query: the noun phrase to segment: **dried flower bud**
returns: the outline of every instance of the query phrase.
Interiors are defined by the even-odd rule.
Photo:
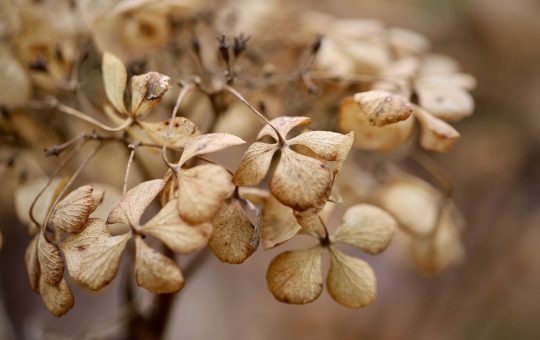
[[[377,126],[383,126],[405,120],[414,112],[414,107],[405,97],[387,92],[374,90],[365,92],[357,93],[354,97],[355,100],[364,112],[368,115],[368,119],[371,124]]]

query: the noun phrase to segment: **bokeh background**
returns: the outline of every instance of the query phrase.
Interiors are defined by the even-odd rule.
[[[377,18],[389,24],[410,29],[425,35],[433,42],[433,51],[449,55],[461,63],[464,71],[474,75],[478,81],[478,88],[473,92],[476,102],[475,114],[456,125],[463,137],[449,153],[437,157],[454,180],[456,202],[466,218],[467,228],[464,234],[467,256],[463,263],[436,277],[427,277],[415,271],[410,260],[405,258],[398,242],[392,244],[387,252],[369,259],[378,275],[378,299],[367,309],[348,309],[337,304],[325,293],[313,303],[301,307],[278,303],[266,288],[266,267],[275,255],[294,244],[268,252],[258,251],[241,266],[224,265],[211,256],[199,270],[192,275],[176,302],[166,333],[167,339],[471,339],[540,339],[540,289],[540,62],[540,2],[536,0],[350,0],[314,1],[281,1],[295,11],[316,10],[347,18]],[[119,310],[118,288],[123,275],[101,293],[93,294],[74,288],[76,307],[65,317],[57,319],[49,315],[39,297],[30,290],[24,268],[24,250],[29,238],[12,211],[2,209],[0,226],[6,241],[0,255],[0,338],[51,339],[121,337],[117,317]],[[190,257],[181,257],[181,264],[189,263]]]

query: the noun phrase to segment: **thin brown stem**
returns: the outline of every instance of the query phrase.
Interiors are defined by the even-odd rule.
[[[167,155],[167,146],[174,123],[180,106],[186,95],[193,89],[194,85],[192,84],[188,84],[183,86],[178,96],[174,107],[166,134],[165,140],[163,144],[162,151],[162,158],[165,163],[171,170],[175,171],[175,165],[168,160]]]
[[[124,130],[128,127],[133,123],[133,119],[131,117],[127,119],[123,124],[117,127],[110,127],[87,115],[73,108],[67,106],[60,103],[54,103],[53,107],[62,112],[67,114],[78,118],[94,125],[106,131],[112,132],[116,132]]]
[[[279,139],[279,143],[282,145],[286,145],[286,142],[284,136],[282,136],[278,129],[267,119],[265,115],[260,112],[243,97],[237,90],[232,87],[228,85],[225,85],[224,90],[230,93],[244,104],[253,112],[268,124],[276,133]]]
[[[127,188],[129,176],[132,166],[137,146],[138,145],[130,145],[131,152],[130,153],[127,164],[126,169],[125,175],[123,181],[123,195],[124,197],[127,191]]]

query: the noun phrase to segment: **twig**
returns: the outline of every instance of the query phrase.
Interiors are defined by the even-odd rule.
[[[67,114],[78,118],[94,125],[104,130],[111,132],[116,132],[124,130],[128,127],[133,123],[133,119],[130,117],[121,125],[117,127],[110,127],[87,115],[73,108],[69,107],[57,102],[53,102],[53,107],[62,112]]]
[[[133,144],[129,146],[131,150],[129,158],[127,163],[126,170],[123,182],[123,196],[125,196],[127,189],[128,180],[130,172],[134,158],[137,146],[136,143],[134,146]]]

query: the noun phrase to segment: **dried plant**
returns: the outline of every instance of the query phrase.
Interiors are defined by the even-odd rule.
[[[431,54],[429,41],[419,34],[371,20],[341,19],[311,12],[295,18],[270,3],[243,2],[241,11],[233,3],[210,9],[200,1],[141,1],[95,6],[92,1],[79,0],[70,8],[57,0],[35,5],[21,1],[18,6],[5,6],[14,20],[2,27],[0,103],[2,107],[2,161],[13,177],[19,175],[20,183],[14,191],[17,213],[33,237],[25,255],[30,284],[54,316],[65,315],[75,304],[67,278],[94,292],[108,285],[121,270],[132,273],[122,256],[134,261],[135,284],[157,294],[180,292],[189,276],[178,267],[174,254],[204,253],[206,244],[223,263],[239,264],[247,260],[261,244],[264,249],[274,248],[301,234],[317,241],[310,248],[281,252],[269,265],[267,275],[268,287],[277,300],[301,305],[318,299],[323,287],[322,258],[326,249],[331,259],[325,285],[336,302],[348,307],[365,307],[375,300],[377,288],[375,271],[363,260],[340,251],[340,245],[350,245],[369,254],[380,254],[390,245],[395,232],[403,233],[410,239],[413,257],[420,270],[435,275],[465,256],[460,235],[464,225],[452,198],[451,181],[425,150],[446,153],[461,135],[449,124],[473,114],[473,100],[469,92],[475,85],[474,77],[460,72],[457,63],[448,57]],[[331,215],[336,206],[347,208],[336,231]],[[413,162],[431,177],[422,179],[404,165]],[[96,210],[107,196],[119,198],[98,214]],[[123,174],[121,183],[102,189],[119,170]],[[119,144],[126,152],[122,154],[104,147]],[[74,190],[69,189],[78,181],[83,185]],[[130,294],[132,284],[127,281],[125,290]],[[46,160],[39,153],[44,145]],[[48,159],[61,156],[60,163]]]

